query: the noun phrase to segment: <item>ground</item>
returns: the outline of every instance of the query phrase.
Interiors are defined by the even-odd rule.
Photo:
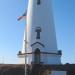
[[[40,64],[36,64],[31,66],[27,65],[27,67],[28,69],[27,69],[27,73],[28,75],[44,75],[47,72],[48,73],[47,71],[49,70],[64,70],[64,71],[67,71],[67,75],[75,75],[75,64],[65,64],[65,65],[40,65]],[[19,64],[18,66],[17,64],[0,64],[0,75],[24,75],[25,72],[24,68],[25,69],[24,65],[21,65]],[[44,71],[45,71],[45,72]],[[44,72],[44,73],[43,73]]]

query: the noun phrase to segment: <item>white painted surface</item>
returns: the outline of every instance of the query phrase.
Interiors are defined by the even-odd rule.
[[[28,10],[27,15],[27,41],[28,41],[30,45],[38,41],[45,45],[45,50],[48,52],[57,52],[57,46],[56,37],[54,25],[52,13],[51,2],[51,0],[41,0],[41,4],[39,5],[37,5],[37,0],[29,0]],[[36,32],[35,31],[37,27],[41,27],[41,31],[42,29],[41,33],[40,37],[41,35],[41,39],[39,40],[36,39]],[[29,48],[30,50],[31,45]]]
[[[53,71],[52,70],[51,75],[67,75],[67,71]]]
[[[24,64],[25,62],[25,58],[23,57],[21,58],[19,58],[19,64]]]
[[[51,4],[51,0],[41,0],[41,4],[39,5],[37,5],[37,0],[29,0],[28,6],[27,17],[27,32],[26,30],[27,34],[27,49],[26,53],[27,51],[28,53],[30,52],[34,52],[37,47],[38,49],[39,47],[40,51],[45,52],[58,53],[57,47],[56,36],[54,24],[53,19],[52,9]],[[41,61],[45,63],[43,64],[61,64],[61,56],[59,55],[54,55],[50,54],[52,55],[45,55],[41,56]],[[37,27],[40,27],[41,29],[40,35],[40,39],[36,39],[36,33],[35,31]],[[34,55],[30,56],[28,56],[28,64],[29,64],[34,61]],[[45,47],[40,46],[42,45],[36,44],[32,46],[31,45],[36,42],[39,42],[43,44]],[[25,44],[23,40],[24,45],[23,43],[23,47],[22,52],[25,52],[24,50],[25,50],[24,47],[25,49]],[[25,39],[25,34],[24,37]]]
[[[25,53],[25,34],[26,36],[25,32],[24,30],[24,33],[23,42],[22,51],[20,52]]]

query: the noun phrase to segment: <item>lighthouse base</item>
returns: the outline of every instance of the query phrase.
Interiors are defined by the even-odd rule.
[[[19,60],[19,64],[25,64],[25,53],[26,55],[26,60],[27,64],[33,64],[31,63],[36,64],[34,63],[41,64],[39,63],[51,65],[56,64],[61,64],[61,53],[58,51],[57,53],[43,52],[38,53],[34,52],[26,53],[19,52],[18,54]]]

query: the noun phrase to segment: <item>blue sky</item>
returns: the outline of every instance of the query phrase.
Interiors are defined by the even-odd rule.
[[[17,54],[19,50],[21,50],[22,47],[23,35],[25,27],[25,20],[17,21],[17,18],[24,13],[27,7],[27,1],[29,0],[0,0],[0,63],[18,63],[18,61]],[[60,51],[61,49],[63,54],[61,59],[62,61],[62,63],[75,63],[75,0],[52,0],[54,19],[56,31],[57,39],[58,48]]]

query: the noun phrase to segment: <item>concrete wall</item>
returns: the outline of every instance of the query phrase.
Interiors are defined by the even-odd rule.
[[[67,71],[53,71],[52,70],[51,75],[67,75]]]

